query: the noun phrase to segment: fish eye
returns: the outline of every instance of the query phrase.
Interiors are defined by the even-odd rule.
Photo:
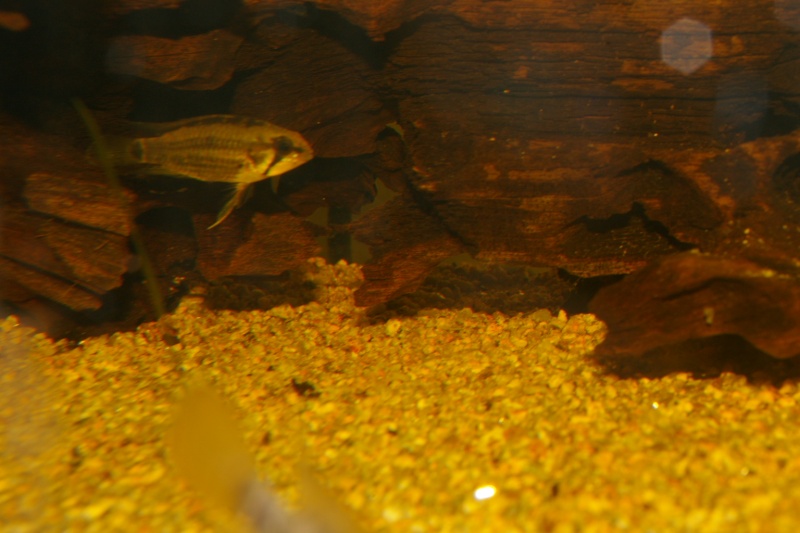
[[[283,136],[281,136],[275,139],[275,147],[278,159],[279,159],[295,151],[295,147],[290,138]]]

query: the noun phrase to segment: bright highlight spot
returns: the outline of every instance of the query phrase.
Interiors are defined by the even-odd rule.
[[[673,24],[662,33],[661,40],[661,56],[663,61],[673,68],[687,75],[701,68],[712,56],[713,51],[711,31],[704,23],[688,18],[682,18]]]
[[[492,485],[486,485],[478,488],[474,491],[474,498],[479,501],[485,500],[494,497],[496,493],[496,488]]]

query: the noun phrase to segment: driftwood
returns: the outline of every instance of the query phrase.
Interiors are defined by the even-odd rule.
[[[800,285],[795,278],[743,259],[728,259],[694,253],[682,253],[663,258],[632,274],[616,285],[599,294],[592,303],[609,327],[609,335],[597,353],[602,357],[630,357],[692,339],[733,334],[741,336],[757,348],[776,357],[785,358],[797,355],[800,338]]]
[[[198,269],[209,279],[215,279],[228,275],[233,272],[240,276],[275,276],[289,269],[296,269],[302,266],[308,258],[319,254],[319,245],[316,239],[317,235],[310,224],[287,213],[283,213],[269,217],[257,212],[250,221],[237,217],[239,222],[226,225],[218,231],[207,231],[199,233],[198,238],[199,251],[198,258]],[[214,216],[199,215],[195,217],[196,227],[206,227],[215,221]]]
[[[614,285],[601,291],[589,307],[609,325],[608,337],[598,351],[598,355],[607,359],[628,358],[646,353],[656,354],[663,347],[676,346],[686,341],[724,335],[738,335],[760,350],[780,359],[799,355],[800,324],[796,322],[800,300],[797,261],[800,246],[797,179],[800,160],[800,134],[794,134],[746,143],[695,166],[696,175],[724,185],[723,191],[728,204],[735,207],[730,217],[715,233],[717,241],[707,243],[707,254],[684,253],[659,259]]]
[[[177,40],[143,36],[119,36],[112,43],[109,49],[109,71],[115,74],[131,76],[177,86],[189,90],[212,90],[220,87],[230,80],[233,73],[233,66],[229,60],[242,43],[242,38],[224,30],[217,30],[205,35],[187,37]],[[187,57],[194,57],[195,61],[187,61]]]
[[[300,219],[321,207],[353,211],[354,221],[329,227],[332,232],[347,230],[372,249],[357,302],[372,306],[417,288],[440,260],[465,251],[479,259],[556,267],[584,277],[641,272],[630,280],[605,290],[592,307],[610,323],[606,353],[630,353],[703,335],[740,334],[773,356],[790,357],[788,345],[761,342],[760,333],[737,325],[720,305],[710,329],[676,319],[676,304],[688,316],[707,313],[706,293],[661,305],[657,297],[646,299],[652,323],[629,318],[624,309],[638,306],[637,293],[667,294],[657,287],[665,271],[685,269],[710,283],[725,275],[708,264],[775,271],[775,280],[752,282],[729,306],[773,313],[758,300],[781,284],[782,312],[793,310],[798,251],[797,223],[800,105],[799,7],[788,2],[717,2],[577,3],[531,0],[509,3],[472,0],[380,0],[375,2],[252,0],[208,14],[199,3],[174,0],[118,0],[103,8],[112,29],[104,59],[110,78],[93,101],[108,128],[129,120],[167,120],[219,111],[254,116],[301,132],[312,144],[319,160],[284,176],[275,196],[261,183],[251,202],[221,227],[206,231],[206,220],[221,189],[194,184],[163,197],[137,189],[137,214],[158,206],[178,206],[192,213],[200,268],[208,278],[278,272],[293,268],[318,249],[311,243],[316,232]],[[377,178],[385,182],[398,197],[357,218]],[[651,342],[648,329],[671,331]],[[793,326],[779,331],[791,339]],[[340,173],[350,163],[360,170]],[[705,255],[684,255],[691,248]]]
[[[131,261],[128,239],[130,233],[129,216],[109,187],[105,177],[96,166],[90,165],[83,152],[66,144],[61,138],[36,132],[31,128],[7,118],[0,122],[0,134],[4,140],[0,153],[3,174],[2,187],[2,215],[0,219],[0,274],[2,278],[3,298],[20,305],[35,297],[42,297],[76,310],[96,309],[101,306],[104,294],[122,284],[122,275],[127,271]]]

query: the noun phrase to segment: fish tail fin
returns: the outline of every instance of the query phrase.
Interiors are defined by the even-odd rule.
[[[87,150],[87,157],[91,162],[99,164],[106,158],[115,166],[126,166],[135,164],[140,162],[140,158],[137,157],[135,153],[138,140],[120,136],[112,137],[106,137],[103,143],[93,142]]]
[[[231,197],[226,203],[220,211],[216,220],[208,229],[211,229],[217,226],[227,218],[234,209],[244,204],[249,197],[252,190],[249,183],[238,183]]]

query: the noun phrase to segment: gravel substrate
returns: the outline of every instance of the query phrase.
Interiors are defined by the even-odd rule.
[[[753,385],[735,374],[702,381],[680,373],[657,379],[623,379],[605,372],[589,355],[602,338],[604,325],[590,315],[554,316],[546,309],[512,317],[464,310],[435,310],[371,325],[353,304],[352,293],[361,278],[358,266],[311,264],[309,277],[318,287],[316,300],[304,306],[242,312],[207,310],[200,295],[187,297],[175,313],[135,331],[87,339],[77,346],[51,340],[8,319],[0,325],[0,531],[55,531],[140,532],[248,531],[247,521],[186,482],[175,466],[175,449],[168,444],[176,407],[192,383],[204,382],[229,404],[239,432],[257,471],[291,507],[298,503],[301,472],[306,471],[357,517],[365,532],[666,531],[800,531],[800,432],[797,384]]]

